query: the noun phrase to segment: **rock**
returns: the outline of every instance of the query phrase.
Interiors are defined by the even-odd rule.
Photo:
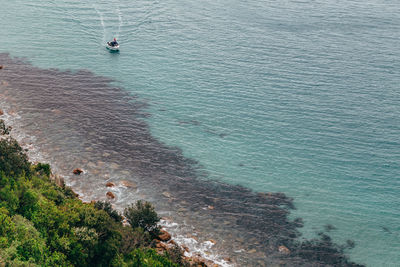
[[[84,171],[82,169],[78,168],[77,168],[73,170],[73,172],[75,175],[79,175]]]
[[[171,235],[166,231],[164,230],[160,230],[160,235],[158,237],[159,240],[163,241],[167,241],[171,239]]]
[[[107,197],[111,199],[114,199],[115,197],[115,196],[112,192],[108,191],[106,194]]]
[[[182,207],[178,209],[179,210],[177,211],[182,213],[187,211],[187,209],[183,207]]]
[[[203,267],[207,267],[207,265],[204,259],[200,257],[192,257],[187,260],[193,264],[193,265],[190,266]]]
[[[106,185],[106,187],[113,187],[116,185],[112,182],[107,182]]]
[[[159,242],[157,243],[156,244],[156,248],[161,248],[159,249],[167,250],[167,245],[165,243]]]
[[[132,188],[136,189],[137,188],[137,184],[136,183],[125,180],[124,180],[120,182],[122,183],[121,184],[126,187],[128,188]]]
[[[165,191],[165,192],[162,193],[162,195],[168,198],[171,198],[171,194],[170,193]]]
[[[181,245],[182,249],[183,249],[187,252],[189,252],[189,248],[187,246],[183,245]]]
[[[62,111],[58,109],[53,109],[52,112],[57,115],[63,114],[62,113]]]
[[[4,114],[3,110],[0,109],[0,116]]]
[[[223,259],[223,260],[227,262],[231,262],[231,258],[227,257]]]
[[[212,239],[210,239],[209,242],[213,243],[215,246],[216,242],[216,241]]]
[[[96,168],[96,164],[92,162],[90,162],[86,165],[91,168]]]
[[[290,252],[290,251],[286,246],[282,245],[278,247],[278,251],[283,254],[289,254]]]
[[[214,206],[209,205],[208,208],[209,210],[213,210],[214,208]]]
[[[198,237],[197,237],[193,235],[189,235],[188,237],[193,239],[197,241],[198,241]]]
[[[55,183],[56,184],[61,187],[64,188],[65,186],[65,182],[63,177],[62,177],[57,174],[53,175],[52,173],[50,176],[50,179],[54,181]]]
[[[2,65],[0,65],[0,69],[3,69],[5,67]]]
[[[251,254],[258,252],[257,251],[256,249],[252,249],[247,252]]]
[[[110,166],[110,168],[115,170],[119,168],[121,166],[116,163],[111,163]]]

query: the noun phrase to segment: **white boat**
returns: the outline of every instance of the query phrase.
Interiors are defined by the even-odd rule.
[[[106,44],[107,49],[111,50],[112,51],[119,51],[119,46],[120,48],[119,44],[115,45],[114,46],[109,43],[111,42],[107,42],[107,46]]]

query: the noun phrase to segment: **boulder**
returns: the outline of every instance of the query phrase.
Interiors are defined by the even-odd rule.
[[[121,183],[122,185],[128,188],[132,188],[136,189],[137,187],[137,185],[133,182],[128,181],[126,180],[122,180]]]
[[[108,191],[106,194],[106,196],[110,199],[114,199],[115,197],[115,196],[112,192]]]
[[[112,182],[107,182],[106,185],[106,187],[113,187],[116,185]]]
[[[165,191],[165,192],[162,193],[163,196],[167,198],[171,198],[171,194],[170,193]]]
[[[77,168],[73,170],[73,172],[75,175],[79,175],[84,171],[82,169],[78,168]]]
[[[171,236],[168,232],[164,230],[160,230],[160,235],[158,237],[159,240],[167,242],[165,241],[167,241],[171,239]]]
[[[283,254],[289,254],[290,252],[290,251],[286,246],[282,245],[278,247],[278,251]]]
[[[187,252],[189,252],[189,248],[187,246],[183,245],[181,245],[182,249]]]
[[[60,176],[57,174],[53,175],[55,174],[51,174],[50,177],[50,179],[54,181],[55,183],[56,184],[61,187],[63,188],[65,187],[65,183],[64,178]]]
[[[203,267],[207,267],[207,265],[204,259],[198,256],[193,256],[195,257],[191,257],[187,258],[187,261],[192,265],[190,266]]]
[[[157,242],[159,243],[156,243],[156,248],[163,249],[163,250],[167,250],[167,248],[168,248],[166,244],[161,242]]]

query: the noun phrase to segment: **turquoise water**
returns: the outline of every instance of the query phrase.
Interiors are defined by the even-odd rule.
[[[210,175],[206,178],[245,186],[258,191],[283,192],[294,198],[297,209],[293,215],[304,218],[305,226],[302,230],[306,237],[312,237],[328,223],[338,228],[330,233],[335,241],[355,240],[357,246],[349,252],[352,260],[372,266],[396,266],[400,261],[400,53],[400,5],[396,0],[340,1],[166,1],[1,1],[0,18],[1,52],[26,57],[36,66],[78,70],[84,68],[115,79],[115,83],[150,103],[148,120],[153,135],[166,144],[181,148],[185,156],[197,160]],[[120,54],[109,53],[102,44],[117,35],[122,47]]]

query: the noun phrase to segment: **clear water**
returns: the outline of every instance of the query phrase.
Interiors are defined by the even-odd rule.
[[[87,69],[97,74],[115,79],[115,84],[149,102],[150,117],[146,119],[153,135],[163,143],[181,148],[185,156],[197,160],[209,174],[208,179],[243,185],[257,191],[283,192],[294,198],[297,209],[292,215],[304,218],[305,226],[302,230],[306,237],[312,237],[328,223],[338,228],[330,233],[339,244],[350,238],[356,242],[356,247],[349,252],[352,260],[372,266],[397,266],[400,261],[400,52],[400,4],[396,0],[338,1],[131,1],[1,1],[0,16],[0,52],[9,52],[12,56],[27,57],[35,66],[76,70]],[[115,36],[119,38],[122,48],[120,54],[108,53],[103,43]]]

